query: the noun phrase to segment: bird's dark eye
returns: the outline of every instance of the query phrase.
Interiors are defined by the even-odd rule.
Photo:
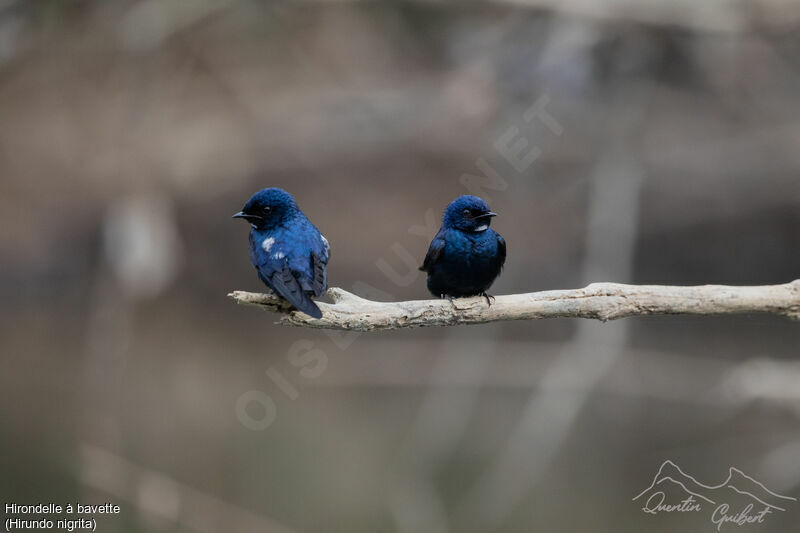
[[[271,213],[272,209],[270,206],[265,206],[263,209],[263,213],[266,214],[267,214]]]
[[[465,217],[470,218],[472,214],[470,209],[465,209],[462,211],[462,215]]]

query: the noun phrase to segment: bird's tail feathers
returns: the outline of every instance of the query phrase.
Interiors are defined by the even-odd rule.
[[[315,302],[307,295],[304,294],[302,299],[298,302],[292,302],[295,307],[299,310],[308,315],[316,319],[322,319],[322,312]]]
[[[322,312],[316,304],[305,291],[301,285],[292,273],[287,265],[283,270],[275,273],[272,278],[272,284],[278,293],[296,308],[314,318],[319,319],[322,317]]]

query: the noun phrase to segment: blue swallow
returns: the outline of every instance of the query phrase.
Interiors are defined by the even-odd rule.
[[[497,214],[492,212],[485,201],[475,196],[466,195],[458,198],[449,205],[444,214],[441,228],[431,243],[423,264],[419,269],[427,273],[427,288],[436,297],[453,298],[483,295],[491,305],[491,297],[486,293],[502,270],[506,257],[506,242],[499,234],[490,228],[492,220]]]
[[[326,270],[330,254],[330,244],[299,208],[291,194],[277,188],[266,188],[254,194],[239,212],[232,217],[246,219],[252,225],[249,236],[251,261],[258,273],[258,277],[274,292],[283,297],[297,309],[317,319],[323,314],[311,296],[321,297],[327,289],[327,275]]]

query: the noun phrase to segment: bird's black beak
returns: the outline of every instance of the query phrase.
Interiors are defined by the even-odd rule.
[[[263,218],[257,215],[249,214],[243,211],[238,212],[233,215],[232,214],[232,218],[242,218],[252,223],[258,220],[262,219]]]
[[[491,218],[497,216],[497,213],[492,212],[488,212],[482,214],[475,218],[480,219]]]

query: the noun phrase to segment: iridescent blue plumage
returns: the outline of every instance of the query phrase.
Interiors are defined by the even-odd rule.
[[[294,199],[289,193],[277,188],[267,188],[256,193],[234,217],[246,219],[252,226],[250,233],[250,257],[260,279],[270,288],[288,301],[299,310],[315,318],[321,318],[322,312],[310,297],[323,295],[327,288],[326,269],[330,252],[328,242],[298,207]]]
[[[430,292],[437,297],[463,297],[479,295],[487,296],[486,292],[500,273],[506,259],[506,243],[500,235],[490,228],[491,220],[496,214],[491,211],[485,201],[475,196],[462,196],[451,203],[444,213],[442,227],[432,241],[421,270],[428,273],[427,285]]]

